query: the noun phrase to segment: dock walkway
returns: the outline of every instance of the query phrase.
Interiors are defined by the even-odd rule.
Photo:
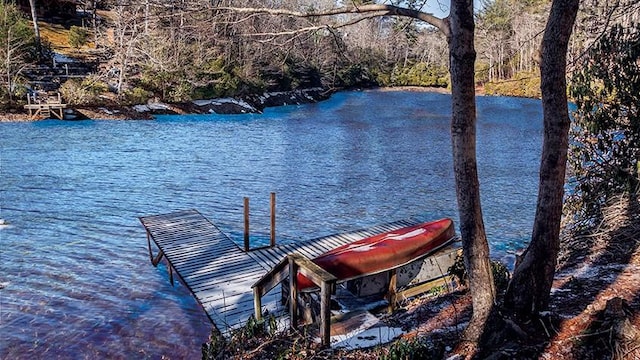
[[[254,312],[253,293],[252,286],[288,254],[299,253],[310,259],[337,247],[375,234],[417,224],[411,220],[402,220],[366,229],[322,237],[291,244],[286,244],[245,252],[197,210],[193,209],[164,214],[140,217],[140,221],[146,229],[151,262],[157,265],[163,256],[166,260],[172,282],[174,270],[180,280],[192,293],[216,328],[224,333],[243,325]],[[281,309],[279,286],[263,298],[262,307],[272,312]],[[159,252],[155,257],[152,251],[151,240],[156,244]]]

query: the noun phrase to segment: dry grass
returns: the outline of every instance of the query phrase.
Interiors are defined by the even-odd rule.
[[[49,43],[54,51],[63,55],[77,57],[85,57],[91,50],[95,48],[95,42],[90,42],[78,49],[71,47],[69,43],[69,32],[71,31],[60,24],[55,24],[44,22],[39,22],[41,35],[41,38]],[[89,36],[90,40],[93,36]]]

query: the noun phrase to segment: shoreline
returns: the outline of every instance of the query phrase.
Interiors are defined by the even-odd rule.
[[[265,93],[258,95],[234,98],[221,98],[201,100],[197,100],[181,103],[150,102],[146,104],[130,105],[122,105],[118,104],[89,106],[85,105],[74,107],[69,107],[73,114],[73,118],[65,119],[65,121],[94,120],[154,120],[156,115],[196,115],[215,114],[224,115],[254,113],[261,113],[265,108],[270,107],[305,104],[323,101],[328,99],[335,93],[341,91],[375,91],[390,92],[394,91],[429,92],[443,94],[451,94],[450,88],[407,86],[399,86],[397,87],[384,87],[357,89],[334,90],[321,88],[301,89],[289,91]],[[20,109],[13,112],[0,112],[0,122],[34,122],[48,119],[30,119],[26,110]],[[483,95],[482,89],[476,89],[476,95]],[[54,120],[58,119],[48,118]]]

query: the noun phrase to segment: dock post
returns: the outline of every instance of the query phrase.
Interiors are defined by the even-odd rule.
[[[320,319],[320,334],[321,344],[324,346],[330,346],[330,338],[331,316],[331,297],[332,289],[334,282],[322,281],[320,285],[321,290],[320,295],[321,300]]]
[[[30,119],[33,119],[33,115],[32,110],[30,104],[31,106],[31,96],[28,92],[27,94],[28,105],[29,111],[29,115]]]
[[[248,197],[244,197],[244,252],[248,252],[250,247],[249,240],[249,199]]]
[[[270,242],[270,246],[275,248],[276,244],[275,234],[276,232],[275,228],[276,222],[275,216],[276,204],[276,194],[275,192],[271,192],[270,201],[270,217],[271,223]]]
[[[397,300],[397,267],[389,271],[389,283],[387,295],[388,303],[388,313],[392,313],[395,309],[396,304]]]
[[[295,329],[297,325],[298,315],[298,306],[297,297],[298,299],[297,281],[298,265],[295,259],[296,258],[291,255],[288,256],[289,268],[289,289],[290,287],[289,296],[290,294],[289,303],[289,307],[290,325],[291,329]]]
[[[254,316],[256,321],[260,322],[262,319],[262,313],[261,308],[262,306],[261,301],[260,288],[258,287],[254,287],[253,289],[254,303]]]

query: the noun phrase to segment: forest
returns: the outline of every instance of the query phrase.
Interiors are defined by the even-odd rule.
[[[392,86],[450,87],[447,41],[442,32],[427,23],[407,17],[369,15],[357,16],[346,14],[335,16],[329,24],[325,18],[245,14],[221,9],[226,6],[254,8],[257,2],[188,0],[175,1],[149,0],[138,2],[111,0],[91,0],[79,1],[58,0],[54,1],[3,1],[4,20],[0,25],[0,36],[5,50],[0,56],[2,71],[0,95],[4,107],[22,104],[25,92],[38,90],[38,74],[55,71],[55,53],[76,58],[90,66],[85,76],[52,78],[68,103],[96,105],[109,101],[125,104],[145,103],[150,99],[172,102],[233,96],[240,97],[264,92],[319,87],[332,91],[341,89]],[[476,45],[475,82],[478,90],[488,94],[540,97],[539,48],[551,2],[543,0],[487,0],[475,11]],[[585,49],[598,38],[604,29],[614,23],[626,25],[638,20],[638,15],[607,3],[595,1],[583,7],[576,24],[569,51],[569,73],[579,66]],[[335,1],[274,1],[259,3],[260,7],[277,7],[289,10],[318,11],[335,5]],[[421,10],[426,1],[391,2],[403,5],[410,9]],[[447,4],[440,4],[441,11],[448,11]]]

